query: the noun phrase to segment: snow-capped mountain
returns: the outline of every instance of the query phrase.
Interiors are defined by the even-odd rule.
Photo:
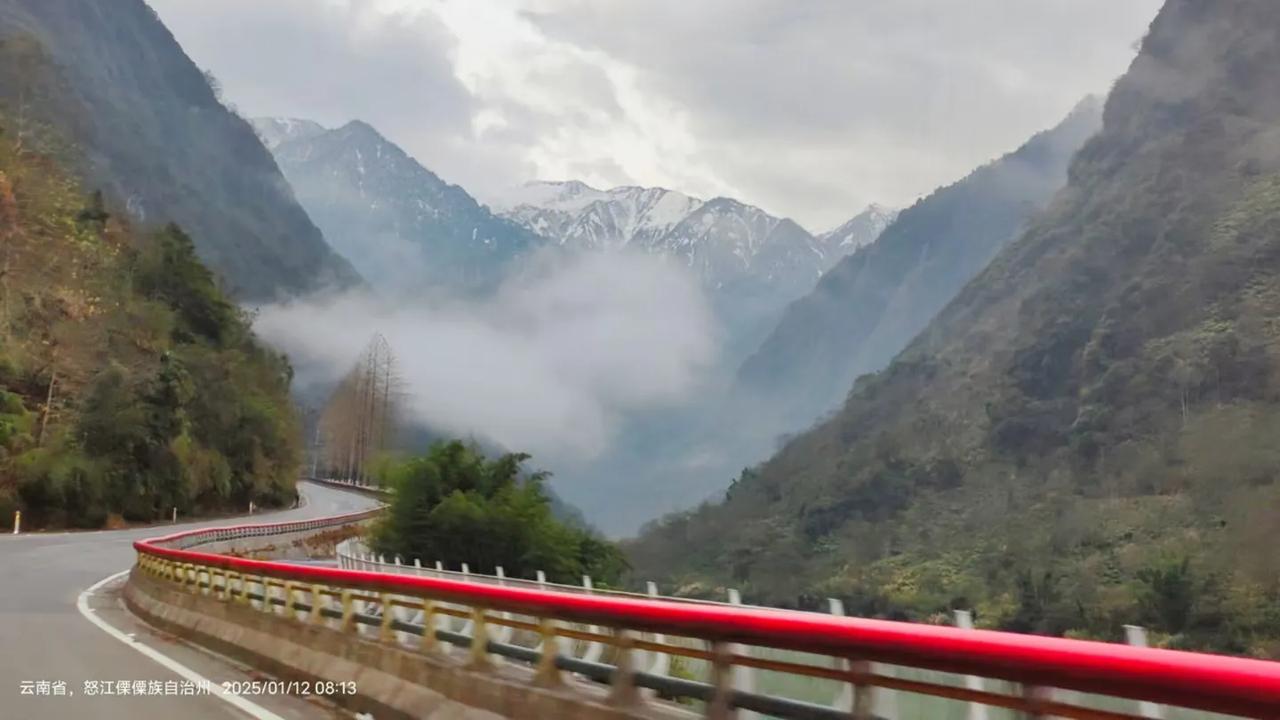
[[[824,247],[834,249],[832,263],[859,248],[874,242],[887,227],[897,218],[899,211],[873,203],[860,213],[838,227],[817,236]]]
[[[809,291],[824,271],[859,245],[874,239],[893,211],[874,206],[836,230],[817,238],[789,219],[776,217],[759,208],[723,196],[706,201],[668,189],[627,186],[601,190],[577,181],[560,182],[534,181],[510,192],[496,207],[508,218],[560,247],[585,250],[626,248],[673,258],[692,269],[711,293],[729,330],[731,351],[756,342],[786,304]]]
[[[311,120],[292,118],[257,118],[250,122],[268,150],[274,151],[277,146],[293,140],[308,139],[327,132],[326,128]]]
[[[375,286],[403,295],[438,290],[445,292],[483,292],[495,286],[505,274],[511,260],[543,240],[516,223],[495,216],[460,187],[445,182],[367,124],[356,120],[332,130],[307,120],[263,118],[253,121],[304,208],[330,241]]]
[[[494,206],[504,216],[552,242],[568,248],[593,249],[625,247],[679,257],[698,271],[710,287],[722,287],[746,275],[769,281],[786,282],[794,276],[810,282],[846,254],[871,241],[890,223],[896,212],[875,204],[837,229],[815,237],[790,220],[776,217],[758,208],[723,196],[707,201],[668,189],[626,186],[601,191],[578,181],[533,181],[511,192]]]
[[[625,246],[648,248],[656,243],[677,224],[702,204],[701,200],[668,189],[628,186],[598,190],[578,181],[560,182],[534,181],[523,186],[509,196],[505,216],[553,242],[571,249],[614,249]]]

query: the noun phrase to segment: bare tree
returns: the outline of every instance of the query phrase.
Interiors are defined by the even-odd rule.
[[[372,462],[378,455],[390,449],[394,440],[403,387],[390,346],[382,335],[375,335],[355,365],[338,385],[322,412],[319,432],[324,444],[323,456],[326,469],[344,479],[366,484],[371,482]]]

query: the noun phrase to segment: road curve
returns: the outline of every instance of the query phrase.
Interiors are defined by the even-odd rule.
[[[130,568],[134,561],[133,541],[187,528],[233,524],[241,520],[224,520],[115,531],[0,536],[0,718],[138,720],[153,718],[190,718],[194,720],[223,720],[248,717],[271,718],[327,717],[332,714],[313,700],[285,697],[250,697],[244,699],[266,711],[256,715],[217,696],[135,695],[87,696],[84,682],[155,681],[183,681],[183,677],[88,620],[76,606],[81,593],[105,578]],[[152,631],[122,610],[111,585],[87,598],[91,614],[187,668],[213,681],[245,679],[246,671]],[[304,482],[299,487],[307,502],[299,509],[253,516],[263,521],[294,520],[352,512],[368,508],[377,502],[369,497]],[[69,696],[24,695],[24,683],[65,682]]]

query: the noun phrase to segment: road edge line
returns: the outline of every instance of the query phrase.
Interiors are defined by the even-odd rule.
[[[199,673],[156,650],[130,637],[101,618],[88,604],[88,599],[102,587],[118,578],[128,574],[131,570],[125,570],[103,578],[78,594],[76,606],[80,614],[104,632],[139,652],[163,667],[194,683],[208,683],[212,695],[227,702],[256,720],[285,720],[283,717],[238,695],[224,691],[221,684],[210,680]]]

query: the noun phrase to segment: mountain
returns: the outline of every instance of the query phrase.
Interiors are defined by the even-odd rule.
[[[366,123],[355,120],[335,129],[326,129],[310,121],[262,118],[254,121],[300,201],[331,242],[373,285],[406,296],[434,288],[471,293],[492,289],[508,269],[509,261],[541,243],[537,236],[509,220],[494,216],[459,186],[448,184]]]
[[[702,201],[672,190],[628,186],[601,191],[577,181],[561,182],[533,181],[517,189],[506,198],[503,215],[536,233],[566,247],[581,250],[615,249],[626,246],[653,252],[661,252],[660,240],[679,222],[688,216]]]
[[[0,513],[22,512],[23,528],[119,526],[123,522],[166,522],[175,510],[183,516],[240,511],[249,503],[278,507],[295,500],[300,433],[288,386],[292,373],[287,359],[259,343],[249,328],[249,319],[218,288],[211,273],[196,257],[191,239],[174,225],[148,232],[131,226],[124,214],[84,186],[63,166],[66,144],[8,111],[0,111],[0,238],[4,270],[0,278]]]
[[[304,139],[309,139],[327,132],[326,128],[311,120],[295,118],[254,118],[249,121],[267,149],[273,151],[280,145],[291,140]]]
[[[264,300],[285,294],[360,283],[351,265],[333,252],[297,202],[272,159],[247,122],[223,106],[203,73],[192,63],[152,10],[141,0],[121,0],[107,4],[90,0],[0,0],[0,102],[25,123],[52,124],[81,150],[74,153],[79,175],[145,224],[179,223],[194,239],[199,252],[240,300]]]
[[[728,332],[725,356],[736,360],[755,347],[777,320],[779,312],[787,303],[804,294],[831,264],[869,238],[891,210],[869,209],[837,230],[817,238],[791,220],[774,216],[756,207],[723,196],[706,201],[667,189],[626,186],[601,191],[578,181],[558,182],[534,181],[512,192],[499,206],[502,215],[562,247],[587,250],[623,248],[673,258],[698,275]]]
[[[874,242],[897,217],[900,211],[876,204],[872,204],[855,216],[838,227],[817,236],[818,240],[827,247],[839,248],[845,255],[859,248]],[[832,252],[833,262],[844,256]]]
[[[741,366],[738,377],[742,393],[766,403],[782,430],[798,429],[836,405],[860,374],[880,370],[1011,239],[1066,181],[1068,159],[1101,124],[1101,101],[1091,98],[1083,101],[1056,127],[1036,135],[1018,149],[978,169],[960,181],[940,189],[900,213],[876,238],[844,258],[825,274],[810,293],[791,304],[761,346]],[[887,218],[881,211],[870,218],[858,217],[826,236],[828,244],[845,243],[850,231]]]
[[[690,593],[732,582],[755,600],[804,604],[812,597],[839,596],[857,613],[925,619],[954,607],[974,607],[983,626],[1118,640],[1126,623],[1146,625],[1156,644],[1280,658],[1280,559],[1273,540],[1280,531],[1280,458],[1274,438],[1280,427],[1280,201],[1280,41],[1280,5],[1269,0],[1168,0],[1106,102],[1102,128],[1072,160],[1065,189],[881,372],[859,380],[841,410],[738,479],[722,502],[656,523],[630,551],[638,577],[679,580]]]

